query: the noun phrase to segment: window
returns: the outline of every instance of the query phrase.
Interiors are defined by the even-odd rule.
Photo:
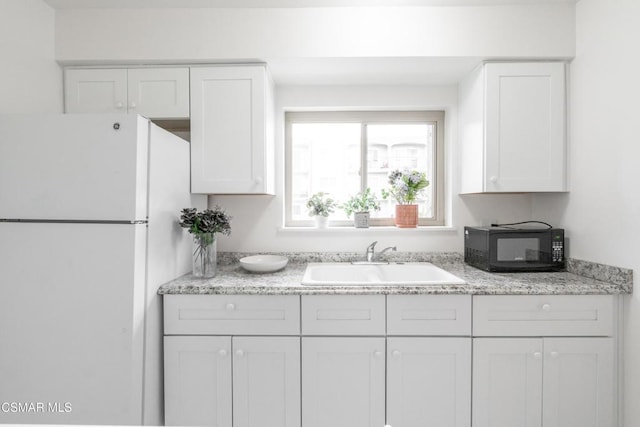
[[[285,116],[286,160],[286,190],[285,225],[290,226],[307,226],[313,224],[307,212],[306,203],[309,197],[318,192],[324,192],[339,203],[370,186],[380,200],[382,210],[371,213],[371,225],[392,225],[396,201],[392,199],[382,200],[381,190],[388,188],[388,176],[391,171],[407,169],[425,172],[430,184],[423,193],[419,203],[419,225],[444,225],[443,200],[443,154],[444,148],[443,135],[444,112],[439,111],[385,112],[324,112],[287,112]],[[353,225],[351,221],[340,208],[329,217],[333,225]]]

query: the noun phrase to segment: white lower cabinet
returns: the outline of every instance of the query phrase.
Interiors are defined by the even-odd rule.
[[[289,296],[188,295],[165,297],[165,424],[228,427],[578,427],[616,427],[616,380],[614,304],[613,296],[568,296],[473,297],[473,323],[470,295],[327,295]]]
[[[194,425],[228,427],[232,427],[232,382],[231,337],[195,336],[164,336],[165,412],[165,425]]]
[[[381,337],[302,337],[302,422],[304,427],[381,427],[385,425],[385,338]]]
[[[292,427],[300,425],[300,339],[296,337],[233,337],[233,426],[238,427]]]
[[[165,336],[165,425],[194,425],[228,427],[293,427],[300,425],[300,339],[296,337],[232,337],[194,336]]]
[[[427,426],[450,427],[466,427],[470,426],[471,410],[470,402],[471,390],[471,339],[467,337],[410,337],[388,337],[387,342],[387,424],[393,427],[420,427]]]
[[[613,427],[617,425],[614,409],[616,398],[614,321],[613,323],[613,296],[566,296],[474,297],[474,335],[481,335],[473,339],[473,427]],[[568,336],[570,331],[576,336]]]

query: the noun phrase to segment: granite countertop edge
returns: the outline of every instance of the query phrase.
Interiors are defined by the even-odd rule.
[[[633,286],[632,270],[579,260],[567,259],[567,271],[554,273],[489,273],[467,265],[463,261],[462,255],[457,253],[415,253],[393,254],[387,260],[391,262],[429,262],[465,280],[467,284],[415,286],[352,286],[344,285],[322,286],[307,286],[301,284],[306,266],[309,262],[348,262],[359,259],[363,255],[351,253],[303,253],[278,253],[289,257],[290,262],[284,269],[273,273],[259,274],[247,272],[239,265],[238,260],[245,255],[254,255],[243,253],[220,253],[218,263],[218,271],[214,278],[206,279],[196,278],[188,274],[162,285],[157,292],[161,295],[230,295],[234,294],[255,295],[364,295],[459,294],[486,295],[602,295],[631,294]]]

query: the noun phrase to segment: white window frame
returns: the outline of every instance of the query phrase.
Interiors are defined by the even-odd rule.
[[[365,128],[369,124],[426,123],[435,124],[435,133],[433,174],[435,183],[431,183],[434,192],[433,199],[434,218],[419,218],[419,226],[444,226],[444,188],[444,163],[444,121],[445,115],[444,111],[286,111],[285,116],[285,227],[313,227],[313,220],[292,220],[292,123],[360,123],[362,127],[361,154],[361,190],[366,188],[367,170],[367,145]],[[371,227],[380,226],[394,226],[393,218],[371,218],[370,223]],[[345,221],[331,220],[331,226],[353,226],[353,221]]]

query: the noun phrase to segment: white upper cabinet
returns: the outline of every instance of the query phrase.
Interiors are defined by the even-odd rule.
[[[192,171],[191,188],[193,193],[218,194],[274,194],[274,165],[272,117],[273,113],[271,83],[265,66],[261,65],[195,67],[191,69],[191,163]]]
[[[189,68],[157,68],[75,69],[65,69],[65,113],[136,113],[152,119],[182,119],[189,118]]]
[[[460,132],[462,156],[461,161],[461,193],[538,192],[549,192],[566,191],[566,107],[565,64],[560,62],[541,63],[488,63],[478,69],[460,85]]]

